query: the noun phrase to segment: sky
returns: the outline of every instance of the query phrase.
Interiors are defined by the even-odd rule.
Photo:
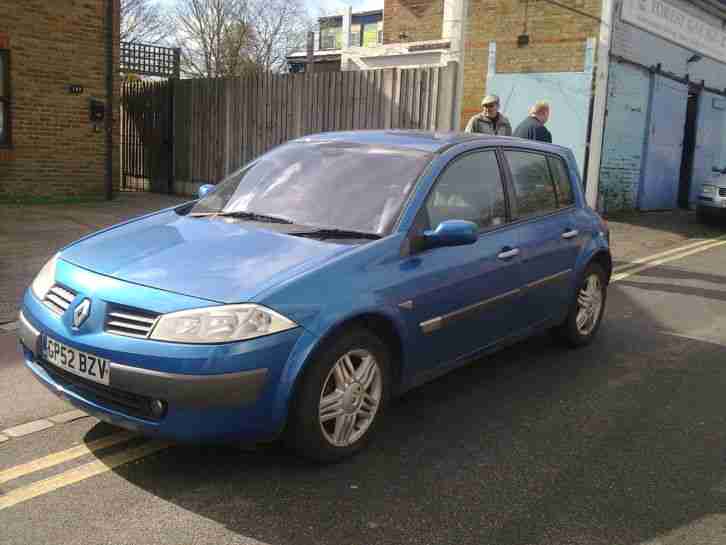
[[[383,9],[384,0],[305,0],[305,3],[311,16],[316,18],[322,14],[330,15],[331,14],[341,13],[344,8],[348,5],[352,6],[354,12],[366,11],[376,9]],[[173,4],[175,0],[158,0],[160,4],[168,6]]]
[[[366,11],[376,9],[383,9],[384,0],[306,0],[306,4],[311,15],[317,17],[319,12],[328,13],[336,13],[340,12],[349,5],[352,6],[354,12]]]

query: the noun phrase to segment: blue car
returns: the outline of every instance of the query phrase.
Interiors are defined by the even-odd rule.
[[[601,322],[612,265],[607,224],[585,204],[573,154],[563,147],[512,138],[402,131],[362,131],[313,135],[282,144],[231,175],[215,187],[202,187],[199,199],[99,231],[64,248],[43,267],[23,297],[19,334],[27,368],[52,391],[98,419],[149,435],[184,441],[268,442],[281,438],[302,455],[320,461],[337,461],[362,449],[380,425],[386,405],[395,396],[513,342],[549,328],[574,347],[592,342]]]

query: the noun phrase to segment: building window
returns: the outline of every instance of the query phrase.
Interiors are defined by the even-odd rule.
[[[378,36],[378,23],[372,23],[364,25],[363,36],[363,46],[373,46],[377,44]]]
[[[0,146],[7,147],[10,145],[10,87],[9,54],[9,50],[0,50]]]
[[[359,24],[351,25],[350,46],[357,47],[361,45],[361,26],[363,26]]]
[[[321,29],[320,34],[320,49],[341,49],[342,29],[339,27],[329,27]]]

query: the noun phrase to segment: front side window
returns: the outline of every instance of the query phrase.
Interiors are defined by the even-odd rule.
[[[506,205],[498,162],[494,150],[467,154],[451,163],[442,174],[428,198],[426,208],[431,228],[436,228],[441,222],[453,219],[471,221],[483,229],[498,226],[506,222]]]
[[[215,191],[197,202],[191,210],[193,214],[215,212],[233,213],[242,212],[266,215],[286,219],[295,224],[321,228],[343,229],[380,235],[386,234],[395,222],[416,181],[431,159],[431,154],[423,151],[386,146],[337,141],[293,142],[277,147],[222,182]]]
[[[9,51],[5,50],[0,50],[0,146],[10,146],[10,93],[9,70]]]
[[[550,174],[547,159],[544,155],[527,152],[513,151],[504,151],[511,170],[517,204],[518,216],[524,218],[545,214],[558,209],[556,193]]]

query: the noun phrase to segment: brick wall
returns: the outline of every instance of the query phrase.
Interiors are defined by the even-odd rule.
[[[105,175],[105,133],[102,123],[96,132],[89,121],[88,106],[90,97],[106,100],[106,33],[106,1],[113,1],[115,10],[114,65],[118,66],[118,40],[119,0],[5,0],[0,2],[0,41],[5,40],[10,49],[11,114],[12,144],[10,149],[0,150],[0,200],[19,197],[103,196]],[[119,128],[118,123],[118,92],[114,104],[114,170],[118,169]],[[83,85],[84,91],[79,95],[72,95],[65,89],[68,84]],[[114,89],[118,89],[118,79],[114,80]]]
[[[384,0],[384,17],[383,22],[384,44],[441,39],[443,12],[443,0]],[[401,33],[405,33],[407,38],[400,38]]]
[[[466,55],[464,69],[464,92],[462,108],[462,127],[470,116],[479,111],[481,98],[485,93],[489,43],[494,40],[497,45],[497,73],[558,72],[583,71],[587,38],[599,36],[599,22],[541,0],[522,0],[470,0],[466,34]],[[558,0],[563,4],[597,17],[601,15],[601,0]],[[524,31],[525,20],[530,41],[528,46],[518,47],[516,37]]]
[[[635,208],[637,196],[643,161],[643,144],[645,139],[650,81],[650,75],[638,68],[613,62],[610,66],[608,85],[608,111],[603,144],[599,188],[604,212]]]

